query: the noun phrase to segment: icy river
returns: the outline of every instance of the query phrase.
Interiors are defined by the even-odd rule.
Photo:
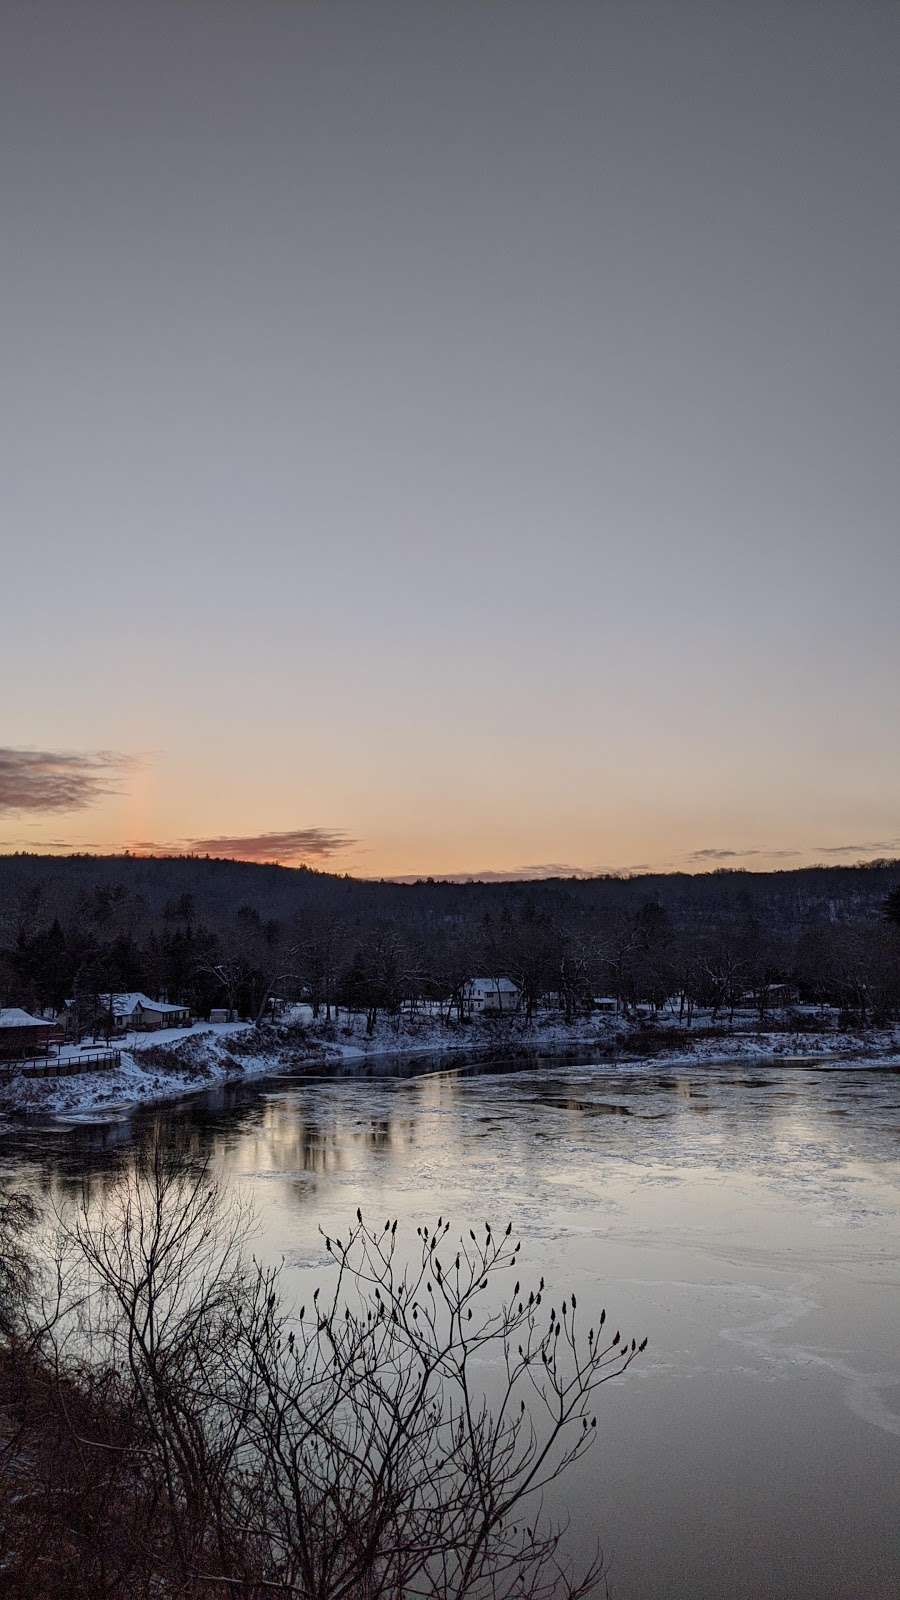
[[[512,1224],[523,1239],[523,1261],[561,1292],[575,1288],[586,1313],[604,1303],[616,1326],[650,1340],[647,1352],[626,1377],[601,1391],[597,1445],[569,1487],[570,1543],[589,1552],[599,1537],[608,1560],[611,1600],[682,1596],[689,1600],[898,1600],[900,1572],[900,1066],[875,1070],[789,1063],[668,1068],[660,1061],[623,1067],[549,1058],[505,1069],[501,1062],[433,1071],[427,1059],[327,1077],[262,1079],[161,1109],[88,1125],[47,1124],[5,1131],[0,1146],[1,1171],[61,1197],[86,1185],[96,1197],[154,1130],[183,1137],[255,1205],[259,1253],[286,1259],[288,1278],[302,1296],[331,1270],[317,1229],[339,1233],[356,1207],[414,1228],[442,1213],[466,1229],[472,1219]]]

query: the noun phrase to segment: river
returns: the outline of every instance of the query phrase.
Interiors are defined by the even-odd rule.
[[[473,1218],[513,1227],[523,1238],[523,1261],[561,1293],[574,1288],[587,1313],[605,1303],[615,1324],[650,1343],[628,1375],[600,1393],[597,1446],[567,1490],[572,1549],[588,1551],[599,1537],[608,1560],[611,1600],[676,1596],[699,1600],[897,1600],[900,1580],[900,1064],[874,1070],[788,1062],[671,1067],[659,1061],[621,1066],[558,1058],[454,1066],[410,1059],[326,1077],[286,1076],[228,1087],[173,1106],[89,1124],[44,1123],[5,1129],[0,1146],[1,1171],[58,1198],[87,1189],[94,1199],[154,1133],[183,1140],[254,1203],[261,1255],[285,1259],[287,1280],[302,1297],[332,1270],[317,1228],[338,1234],[358,1205],[375,1217],[397,1216],[408,1231],[442,1213],[466,1229]]]

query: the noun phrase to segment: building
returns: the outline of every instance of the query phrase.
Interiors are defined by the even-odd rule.
[[[35,1017],[18,1007],[0,1008],[0,1059],[7,1060],[23,1059],[48,1053],[51,1038],[58,1032],[56,1023]]]
[[[109,1021],[111,1013],[112,1032],[118,1034],[134,1031],[146,1031],[165,1028],[188,1027],[192,1021],[189,1007],[154,1000],[139,992],[124,993],[98,996],[99,1013],[98,1020],[101,1025]]]
[[[751,1006],[757,1009],[780,1008],[793,1003],[797,997],[797,985],[778,981],[777,983],[762,983],[758,988],[749,990],[740,996],[740,1005]]]
[[[518,1009],[520,997],[520,990],[508,977],[479,977],[468,980],[463,990],[463,1014],[475,1015],[487,1012],[509,1013]]]

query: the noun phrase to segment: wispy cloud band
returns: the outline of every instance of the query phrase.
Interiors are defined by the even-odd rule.
[[[757,848],[740,850],[710,847],[695,850],[689,853],[685,859],[696,863],[738,860],[760,857],[771,860],[796,858],[803,853],[795,849],[763,849]]]
[[[167,843],[143,840],[132,842],[128,848],[143,853],[170,854],[194,854],[233,858],[250,861],[305,862],[312,860],[326,860],[357,843],[355,839],[341,830],[316,826],[244,835],[224,835],[188,839]]]
[[[118,780],[133,763],[130,757],[111,751],[79,752],[33,750],[0,746],[0,814],[72,812],[85,809],[116,790]]]

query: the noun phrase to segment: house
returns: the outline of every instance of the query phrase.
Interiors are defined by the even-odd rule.
[[[468,980],[464,987],[462,997],[464,1014],[472,1015],[487,1012],[511,1013],[519,1008],[520,992],[517,986],[507,977],[478,977]]]
[[[757,988],[746,991],[740,997],[740,1005],[768,1008],[778,1008],[789,1004],[796,998],[797,990],[796,985],[790,983],[778,982],[776,983],[763,983]]]
[[[0,1059],[9,1060],[22,1059],[47,1053],[51,1039],[58,1031],[55,1022],[35,1017],[19,1007],[0,1008]]]
[[[97,996],[100,1012],[98,1020],[103,1024],[111,1019],[113,1033],[121,1033],[190,1026],[191,1019],[190,1008],[151,999],[140,991]]]

